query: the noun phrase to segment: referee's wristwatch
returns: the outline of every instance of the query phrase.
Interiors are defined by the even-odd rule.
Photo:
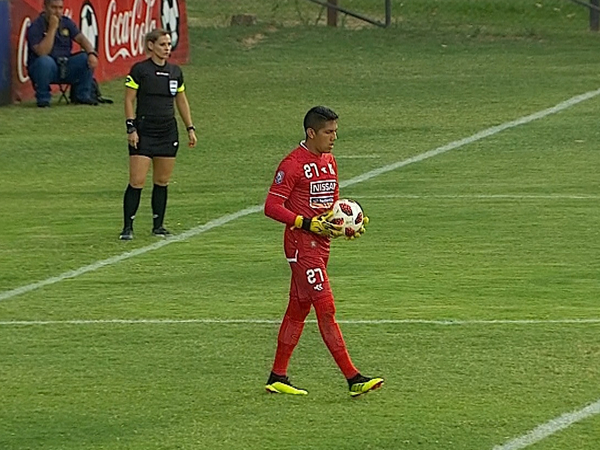
[[[127,134],[131,134],[137,131],[134,119],[126,119],[126,126]]]
[[[196,127],[193,125],[188,126],[186,127],[186,131],[196,131]]]

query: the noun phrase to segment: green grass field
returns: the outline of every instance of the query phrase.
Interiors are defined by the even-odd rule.
[[[394,3],[393,27],[384,30],[344,18],[339,29],[326,28],[321,8],[306,1],[242,0],[235,2],[188,0],[192,56],[183,73],[200,140],[197,149],[181,149],[170,189],[166,226],[184,238],[159,248],[151,235],[150,188],[144,191],[132,243],[119,242],[122,194],[127,183],[127,150],[122,108],[123,79],[105,83],[101,91],[116,104],[91,107],[58,105],[39,111],[32,102],[0,109],[0,450],[329,449],[590,450],[600,443],[600,322],[599,155],[598,92],[557,112],[423,158],[424,153],[600,89],[599,35],[587,31],[588,11],[564,0],[416,0]],[[278,325],[287,304],[289,269],[282,252],[282,227],[259,212],[278,162],[303,137],[302,116],[314,104],[330,105],[341,116],[336,147],[343,196],[358,198],[372,221],[360,241],[334,241],[329,269],[341,325],[353,360],[365,374],[386,377],[384,389],[353,401],[344,380],[322,342],[312,315],[290,365],[291,380],[311,393],[303,398],[267,395],[263,389],[274,355]],[[506,444],[543,424],[594,403],[595,410],[562,431],[554,424],[548,437]],[[384,1],[344,0],[339,2],[381,21]],[[235,13],[255,13],[259,22],[253,27],[228,28],[228,17]],[[392,171],[371,172],[411,158],[417,159]]]

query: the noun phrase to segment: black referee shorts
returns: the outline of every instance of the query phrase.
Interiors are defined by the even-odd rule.
[[[179,147],[179,139],[176,119],[173,117],[164,119],[156,118],[140,117],[135,120],[139,140],[136,149],[129,144],[129,156],[137,155],[146,156],[151,158],[156,157],[176,157]]]

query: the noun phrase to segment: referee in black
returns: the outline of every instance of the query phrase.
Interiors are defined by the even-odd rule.
[[[122,240],[133,240],[133,221],[139,205],[141,194],[150,165],[153,165],[153,181],[152,202],[153,220],[152,235],[166,237],[171,234],[163,225],[167,201],[167,187],[175,165],[175,160],[179,147],[179,137],[174,111],[174,103],[185,125],[190,147],[195,147],[197,139],[186,94],[182,71],[179,66],[167,62],[172,48],[170,33],[162,29],[154,29],[145,36],[145,48],[149,58],[133,65],[127,78],[124,104],[129,150],[129,184],[125,192],[123,204],[124,216],[124,227],[118,238]],[[134,116],[134,102],[136,107]]]

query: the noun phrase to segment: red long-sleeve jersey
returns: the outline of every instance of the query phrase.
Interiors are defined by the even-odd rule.
[[[299,214],[305,218],[311,218],[332,208],[334,203],[339,197],[339,189],[337,173],[337,163],[332,153],[317,155],[309,151],[302,143],[284,158],[278,166],[274,179],[267,196],[264,209],[265,215],[275,220],[286,224],[286,242],[300,239],[304,240],[309,239],[329,248],[329,239],[296,229],[292,230],[296,218]]]
[[[324,153],[318,156],[311,152],[302,143],[283,159],[279,165],[265,203],[265,214],[269,217],[288,225],[293,225],[298,214],[306,218],[311,218],[332,208],[333,204],[339,197],[339,191],[336,160],[331,153]]]

